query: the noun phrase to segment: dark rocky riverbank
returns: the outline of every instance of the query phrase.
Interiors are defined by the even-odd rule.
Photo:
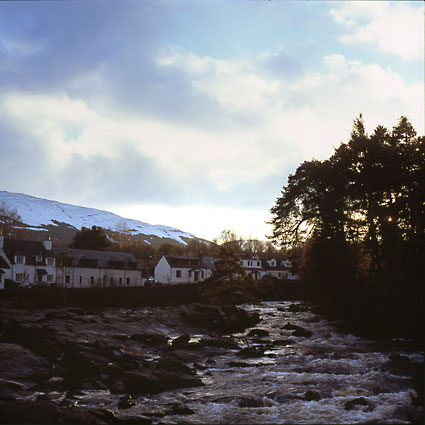
[[[257,315],[230,305],[215,306],[200,304],[164,307],[149,307],[133,309],[113,308],[84,309],[75,307],[55,309],[39,309],[24,310],[5,300],[1,303],[0,376],[0,423],[130,423],[133,419],[121,418],[110,411],[91,409],[77,409],[78,398],[82,391],[106,391],[119,397],[118,408],[122,411],[131,406],[133,395],[153,394],[173,389],[204,385],[197,375],[197,369],[206,367],[205,363],[224,351],[238,346],[234,339],[222,335],[243,330],[256,324],[259,320]],[[149,418],[139,417],[134,419],[137,423],[151,423]],[[185,406],[170,406],[171,409],[184,410]],[[201,333],[203,338],[190,338]]]
[[[231,305],[194,303],[179,305],[125,307],[98,307],[94,301],[56,308],[21,308],[20,302],[2,299],[0,307],[0,423],[32,424],[73,424],[252,423],[281,423],[284,417],[288,423],[420,423],[423,418],[423,354],[409,341],[370,341],[339,331],[340,323],[332,322],[313,312],[307,303],[290,301],[247,304],[242,308]]]

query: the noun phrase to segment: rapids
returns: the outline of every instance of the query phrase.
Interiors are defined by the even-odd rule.
[[[240,306],[246,309],[258,311],[262,320],[255,328],[232,336],[237,337],[241,348],[260,349],[255,357],[240,357],[237,349],[229,349],[224,353],[205,359],[204,367],[198,367],[197,372],[202,378],[204,386],[163,392],[159,394],[135,397],[136,404],[122,413],[126,416],[148,415],[154,423],[264,424],[293,423],[305,424],[374,423],[413,423],[423,415],[423,408],[411,402],[417,395],[408,376],[389,367],[390,357],[403,360],[406,365],[418,365],[423,361],[424,353],[413,348],[409,341],[403,340],[374,341],[343,333],[336,322],[332,322],[312,312],[306,304],[289,302],[265,302],[260,304]],[[109,408],[116,411],[116,400],[107,392],[85,392],[79,401],[80,406]],[[312,332],[312,336],[296,336],[294,330],[297,326]],[[169,406],[176,406],[171,415]]]

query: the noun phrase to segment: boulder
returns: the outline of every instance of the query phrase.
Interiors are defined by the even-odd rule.
[[[318,391],[311,390],[307,390],[305,394],[305,399],[308,401],[317,401],[321,400],[322,396],[321,395]]]
[[[233,305],[209,305],[194,303],[184,307],[181,316],[190,323],[195,326],[221,334],[228,333],[239,332],[247,328],[254,326],[260,320],[258,312],[249,312]]]
[[[266,394],[267,397],[279,403],[284,403],[291,402],[295,400],[301,400],[302,398],[301,396],[294,394],[289,393],[279,390],[278,391],[274,391],[267,393]]]
[[[252,408],[270,406],[272,402],[268,402],[262,398],[258,397],[252,397],[242,396],[244,397],[240,397],[237,399],[237,403],[239,407],[248,407]]]
[[[252,337],[250,336],[265,337],[269,335],[269,332],[265,330],[261,329],[251,329],[247,336]]]
[[[169,406],[171,410],[170,414],[187,415],[191,415],[195,413],[195,412],[183,403],[178,401],[179,402],[174,402],[169,404],[168,406]]]
[[[57,337],[56,330],[44,324],[38,323],[21,323],[10,320],[3,333],[2,342],[17,344],[27,348],[37,354],[50,358],[55,358],[61,354],[62,350],[61,344]]]
[[[236,342],[234,338],[228,337],[222,337],[220,338],[202,338],[199,343],[203,346],[222,348],[234,349],[238,349],[240,345]]]
[[[196,372],[185,364],[178,358],[174,356],[170,355],[165,355],[160,358],[156,364],[156,368],[161,371],[168,371],[182,373],[190,375],[196,374]]]
[[[263,347],[259,347],[253,346],[255,347],[247,347],[240,350],[237,354],[238,356],[246,358],[255,357],[260,357],[264,356],[264,351],[265,351]]]
[[[297,325],[294,325],[289,322],[282,328],[288,330],[293,330],[292,336],[303,337],[310,338],[313,334],[314,333],[304,328]]]
[[[176,338],[172,341],[172,346],[175,347],[176,347],[188,344],[191,338],[187,333]]]
[[[0,423],[7,424],[76,424],[99,425],[109,424],[111,418],[96,411],[91,409],[80,409],[72,406],[68,407],[62,407],[50,401],[34,401],[21,400],[17,401],[0,401]]]
[[[137,341],[149,346],[155,346],[166,345],[168,342],[169,338],[163,335],[157,334],[142,334],[136,333],[138,334],[134,334],[129,338],[132,340]]]
[[[121,409],[128,409],[132,407],[133,406],[137,405],[137,403],[134,399],[133,400],[131,395],[125,395],[120,398],[118,402],[118,408]]]
[[[21,345],[10,343],[0,343],[0,378],[7,380],[29,380],[27,381],[38,380],[41,378],[46,378],[51,374],[50,365],[48,361],[45,358],[35,354],[28,349],[21,346]]]
[[[368,406],[368,401],[363,397],[358,397],[360,398],[356,398],[349,401],[344,404],[344,409],[347,410],[352,410],[356,408],[358,406]]]
[[[294,341],[287,339],[278,339],[280,340],[275,340],[271,341],[272,344],[278,346],[286,346],[292,344]]]

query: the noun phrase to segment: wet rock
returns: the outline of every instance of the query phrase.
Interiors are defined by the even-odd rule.
[[[168,405],[171,409],[171,410],[170,414],[187,415],[191,415],[195,413],[195,412],[183,403],[181,402],[174,402]]]
[[[294,394],[289,393],[279,390],[278,391],[274,391],[267,393],[266,394],[267,397],[279,403],[284,403],[291,402],[295,400],[301,400],[302,398],[301,396]]]
[[[421,376],[423,377],[423,370],[424,364],[423,362],[419,363],[411,362],[409,358],[405,356],[396,353],[389,356],[389,360],[381,366],[381,371],[390,371],[395,374],[407,376],[414,376],[419,374],[422,372]]]
[[[120,416],[114,417],[114,419],[109,423],[112,425],[144,425],[148,425],[152,424],[152,419],[148,417],[144,416],[131,416],[127,415],[125,416]]]
[[[62,407],[50,401],[32,401],[20,400],[15,402],[5,401],[0,401],[0,413],[1,423],[12,424],[76,424],[99,425],[107,424],[108,420],[102,417],[93,410],[86,410],[73,407]]]
[[[269,335],[269,332],[265,330],[261,329],[251,329],[247,336],[251,337],[254,336],[261,337],[265,337]]]
[[[191,338],[187,333],[176,338],[172,341],[172,346],[175,347],[176,347],[188,344]]]
[[[274,340],[271,342],[273,345],[280,346],[285,346],[293,344],[294,341],[287,339],[280,339],[278,340]]]
[[[232,361],[226,364],[230,365],[228,366],[235,367],[252,367],[252,364],[244,362]]]
[[[251,408],[262,407],[270,406],[271,404],[272,403],[268,402],[262,398],[258,397],[252,397],[242,396],[244,397],[240,397],[237,399],[237,403],[239,407],[247,407]]]
[[[259,357],[264,356],[264,351],[265,351],[263,347],[248,347],[241,349],[237,354],[238,356],[246,358],[255,357]]]
[[[393,416],[398,419],[400,419],[404,421],[408,421],[408,423],[416,424],[420,424],[424,423],[423,406],[422,403],[422,408],[411,406],[405,405],[397,406],[394,411]],[[422,402],[423,404],[423,399]]]
[[[347,410],[352,410],[356,408],[358,406],[369,406],[368,399],[367,401],[364,397],[360,397],[349,401],[344,404],[344,409]]]
[[[48,377],[51,373],[49,362],[44,358],[17,344],[9,343],[0,343],[0,379],[12,381],[26,380],[27,381],[36,381]]]
[[[8,326],[6,326],[2,339],[2,342],[20,345],[34,352],[35,353],[49,358],[56,357],[62,352],[61,344],[58,340],[56,330],[44,324],[36,323],[18,323],[14,321],[10,321]]]
[[[164,355],[157,363],[154,368],[141,371],[126,372],[125,376],[124,383],[129,393],[138,394],[156,393],[172,389],[190,387],[203,385],[201,379],[196,376],[196,370],[186,365],[179,359],[171,355]]]
[[[311,331],[307,330],[304,328],[297,325],[294,325],[289,322],[283,327],[283,329],[295,331],[292,334],[292,336],[303,337],[310,338],[313,334]]]
[[[196,363],[196,361],[193,365],[195,369],[200,370],[204,370],[208,369],[208,366],[204,363]]]
[[[209,347],[213,347],[222,348],[235,349],[240,348],[238,344],[233,338],[229,337],[223,337],[219,338],[203,338],[199,341],[202,346]]]
[[[111,394],[121,394],[126,392],[126,387],[123,381],[119,380],[112,383],[109,387]]]
[[[313,334],[313,332],[305,329],[304,328],[300,328],[296,330],[292,333],[292,336],[301,337],[310,338]]]
[[[132,407],[133,406],[137,405],[137,402],[133,399],[131,395],[126,395],[122,397],[121,397],[118,402],[118,408],[121,409],[128,409]]]
[[[159,359],[156,365],[157,369],[188,374],[192,375],[196,373],[188,366],[181,361],[181,359],[171,355],[165,355]]]
[[[158,334],[134,334],[129,338],[132,340],[137,341],[149,346],[153,346],[166,345],[168,342],[169,338],[165,336]]]
[[[318,401],[322,399],[322,398],[321,394],[317,391],[313,390],[307,390],[305,394],[305,400],[310,401]]]
[[[300,304],[291,304],[288,309],[288,311],[294,313],[304,311],[305,308]]]
[[[231,305],[225,305],[215,306],[195,303],[184,307],[181,316],[190,323],[198,327],[220,333],[227,333],[238,332],[255,325],[260,319],[257,312],[249,312],[241,308]]]

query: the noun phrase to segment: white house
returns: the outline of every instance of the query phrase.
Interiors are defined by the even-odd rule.
[[[57,282],[58,286],[77,288],[100,287],[142,286],[142,280],[141,267],[133,254],[128,253],[104,251],[73,249],[69,248],[53,248],[57,262]]]
[[[212,268],[215,260],[211,257],[189,257],[167,256],[162,256],[155,268],[154,279],[162,283],[176,284],[183,283],[195,283],[206,279],[211,276]]]
[[[1,284],[0,289],[4,289],[4,284],[7,279],[15,282],[20,286],[27,286],[39,282],[50,284],[56,282],[56,261],[55,256],[52,250],[52,243],[49,239],[43,242],[33,241],[25,241],[10,239],[5,239],[0,235],[0,266]]]
[[[76,288],[122,286],[142,286],[141,267],[134,256],[128,253],[60,248],[53,248],[50,240],[42,242],[7,239],[0,235],[0,289],[4,289],[4,284],[7,279],[22,287],[40,283],[55,284],[59,286]]]
[[[299,276],[290,273],[291,266],[291,262],[288,260],[278,260],[273,258],[266,260],[260,260],[259,256],[253,255],[255,256],[241,256],[241,262],[242,266],[246,269],[247,273],[251,274],[256,280],[262,279],[265,275],[272,276],[279,279],[299,279]]]
[[[280,261],[273,258],[271,259],[262,261],[263,265],[264,275],[272,276],[279,279],[287,279],[289,274],[289,270],[290,264],[288,268],[285,262],[288,260],[286,260]]]

